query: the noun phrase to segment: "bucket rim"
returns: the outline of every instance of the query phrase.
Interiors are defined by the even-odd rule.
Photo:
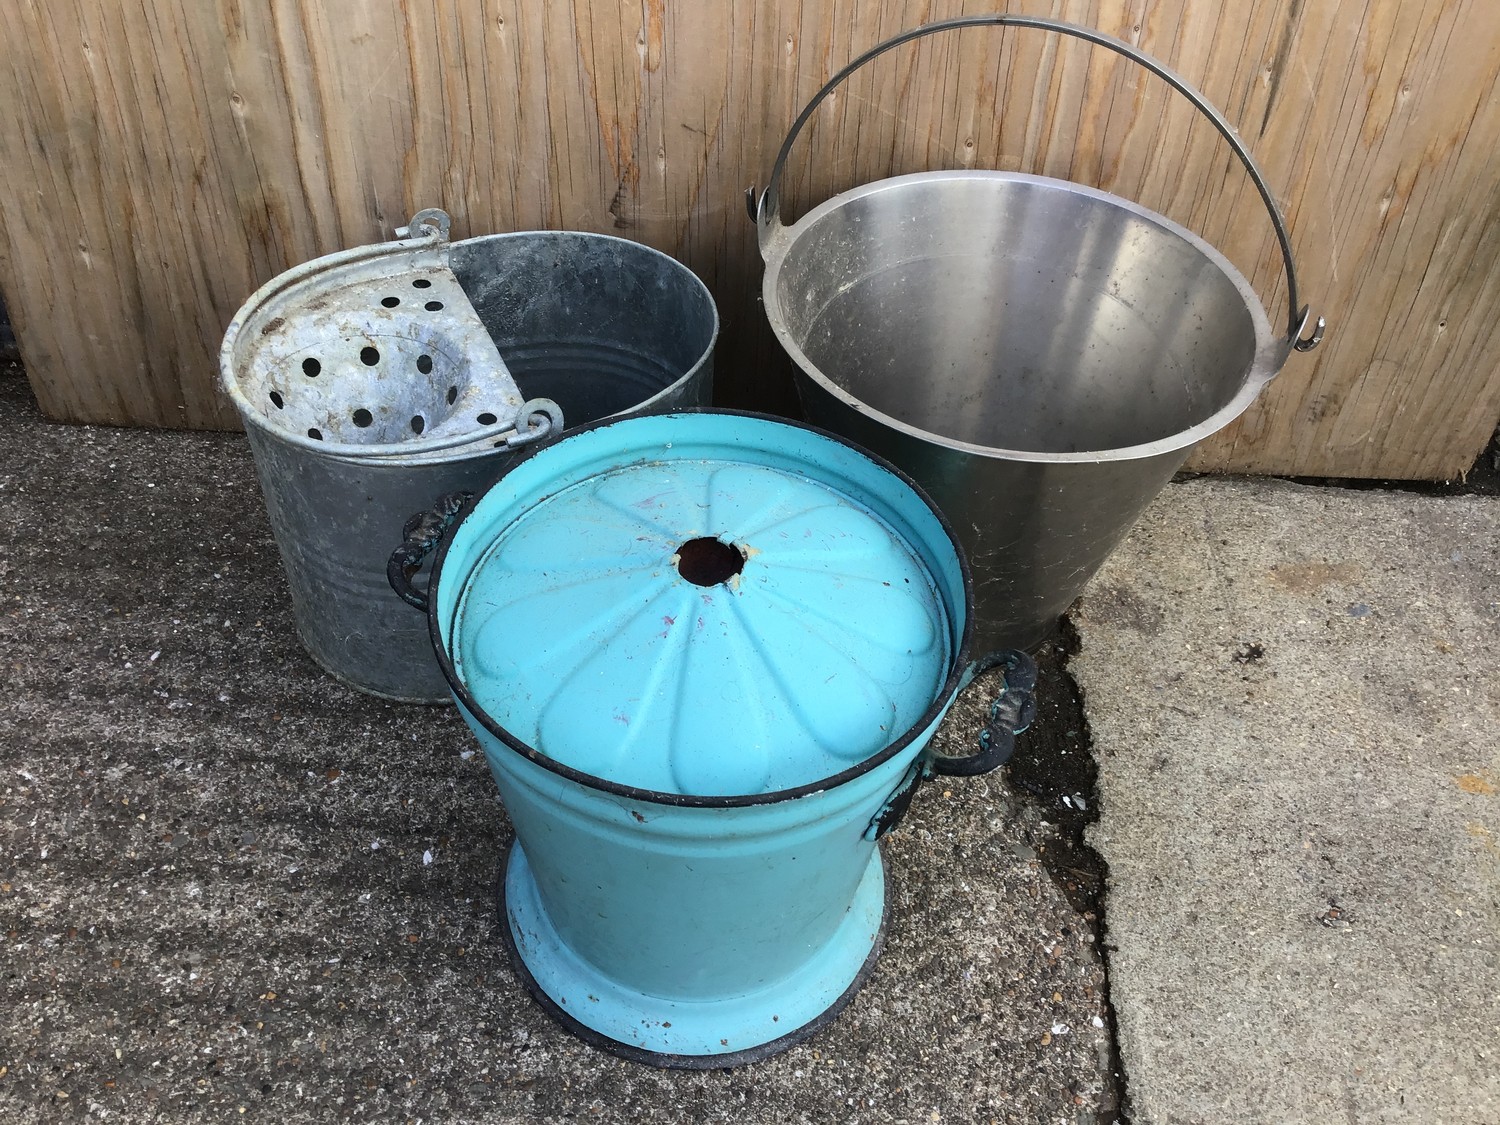
[[[503,477],[466,500],[445,531],[432,561],[427,600],[428,631],[438,666],[466,717],[472,718],[501,743],[535,765],[586,788],[635,801],[677,807],[704,808],[740,808],[778,804],[836,788],[881,767],[907,749],[942,718],[965,682],[975,627],[973,576],[967,555],[953,525],[924,489],[898,466],[844,437],[813,425],[760,412],[711,407],[691,407],[645,415],[611,416],[566,432],[564,438],[525,450]],[[930,704],[906,731],[872,755],[833,775],[789,788],[749,794],[700,795],[675,793],[631,786],[582,771],[543,754],[496,721],[473,696],[459,674],[443,637],[439,606],[444,564],[457,530],[472,514],[480,501],[524,463],[571,438],[600,429],[654,419],[702,415],[744,418],[804,430],[846,447],[903,482],[936,519],[953,552],[959,568],[964,616],[962,631],[949,659],[949,671]]]
[[[527,230],[494,232],[459,240],[450,244],[451,249],[480,243],[542,236],[569,240],[616,243],[665,261],[679,270],[690,281],[704,301],[711,315],[711,324],[706,343],[701,353],[684,373],[649,398],[623,411],[618,411],[595,422],[618,420],[638,414],[659,412],[656,406],[701,372],[712,359],[720,335],[722,324],[716,300],[702,277],[684,262],[648,244],[614,235],[574,230]],[[567,426],[565,418],[565,433],[575,433],[574,428]]]
[[[910,438],[976,457],[1039,464],[1091,464],[1144,459],[1193,447],[1240,417],[1282,368],[1291,350],[1290,342],[1273,336],[1266,311],[1253,287],[1223,253],[1193,231],[1134,201],[1072,181],[1026,173],[978,169],[920,172],[868,182],[831,197],[788,226],[782,226],[767,248],[761,295],[772,331],[795,365],[797,377],[806,378],[847,407]],[[838,385],[813,363],[788,330],[776,290],[782,267],[795,245],[829,215],[857,199],[913,183],[963,180],[1025,183],[1070,192],[1125,211],[1186,243],[1222,272],[1239,293],[1252,324],[1256,350],[1236,393],[1224,406],[1191,427],[1152,441],[1100,450],[1049,452],[980,445],[927,430],[880,410]]]
[[[326,271],[395,252],[429,249],[448,254],[454,248],[492,240],[529,238],[539,236],[619,243],[669,262],[689,278],[711,313],[711,324],[706,345],[691,367],[648,399],[607,417],[619,418],[647,411],[697,376],[712,359],[722,327],[717,303],[704,281],[691,267],[657,248],[618,236],[571,230],[530,230],[495,232],[450,242],[429,237],[373,243],[325,254],[300,263],[276,275],[257,288],[239,307],[226,329],[218,352],[220,385],[232,401],[243,425],[306,451],[340,462],[375,462],[403,465],[507,453],[493,442],[516,429],[512,422],[503,422],[438,442],[406,441],[397,443],[365,444],[314,439],[276,425],[250,402],[236,373],[235,352],[249,323],[261,307],[284,291]]]

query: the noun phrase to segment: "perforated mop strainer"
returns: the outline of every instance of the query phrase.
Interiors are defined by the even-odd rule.
[[[231,323],[221,353],[224,381],[247,425],[265,428],[294,443],[322,443],[324,451],[359,457],[418,457],[468,444],[514,448],[561,429],[561,411],[550,399],[524,400],[500,353],[449,266],[448,215],[432,208],[418,213],[397,240],[322,257],[280,275],[256,293]]]
[[[448,697],[421,630],[401,614],[390,614],[384,572],[390,541],[408,514],[450,491],[483,487],[498,478],[515,449],[563,431],[562,412],[550,398],[525,401],[487,329],[449,265],[448,216],[439,210],[420,211],[392,242],[348,250],[308,262],[273,279],[250,298],[229,326],[221,352],[221,376],[244,421],[291,594],[297,630],[308,652],[330,673],[361,690],[404,701],[435,702]]]

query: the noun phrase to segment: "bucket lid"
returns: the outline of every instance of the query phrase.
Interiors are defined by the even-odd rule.
[[[510,734],[557,763],[617,785],[671,794],[718,795],[776,792],[834,776],[890,747],[930,711],[950,676],[966,613],[961,561],[946,528],[921,494],[890,470],[836,439],[800,427],[751,416],[705,413],[627,419],[573,435],[538,453],[498,483],[459,527],[441,566],[463,565],[460,535],[474,544],[447,647],[456,676],[479,707]],[[942,542],[913,542],[914,526]]]

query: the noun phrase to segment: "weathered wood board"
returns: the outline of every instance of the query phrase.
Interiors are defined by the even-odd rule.
[[[3,0],[0,12],[0,282],[42,408],[61,420],[183,427],[233,427],[233,410],[216,389],[217,341],[241,300],[277,271],[316,255],[385,237],[419,206],[441,205],[456,217],[455,237],[511,229],[572,228],[624,235],[677,256],[705,277],[720,304],[719,401],[794,412],[788,368],[765,325],[758,298],[760,267],[742,191],[764,179],[789,122],[823,80],[859,50],[914,24],[1002,7],[1089,24],[1138,44],[1195,83],[1230,117],[1255,153],[1288,214],[1306,297],[1331,323],[1322,349],[1293,359],[1252,412],[1196,454],[1196,468],[1341,476],[1452,477],[1470,465],[1500,418],[1500,97],[1500,22],[1482,0],[1021,0],[1007,5],[956,0],[648,0],[630,4],[591,0],[324,0]],[[904,47],[876,62],[818,114],[789,170],[788,211],[869,178],[936,167],[1000,167],[1066,177],[1130,197],[1200,231],[1251,276],[1280,324],[1284,289],[1274,241],[1257,197],[1223,143],[1166,85],[1111,55],[1037,31],[980,29]]]

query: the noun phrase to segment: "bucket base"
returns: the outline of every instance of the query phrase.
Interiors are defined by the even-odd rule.
[[[885,874],[878,850],[866,871],[847,914],[831,941],[789,978],[769,988],[740,997],[702,1001],[669,1000],[632,990],[603,975],[564,944],[544,909],[521,846],[512,846],[500,888],[501,932],[516,971],[529,992],[563,1027],[596,1048],[639,1063],[673,1069],[719,1069],[758,1061],[803,1042],[837,1017],[873,972],[884,942],[887,918]]]

